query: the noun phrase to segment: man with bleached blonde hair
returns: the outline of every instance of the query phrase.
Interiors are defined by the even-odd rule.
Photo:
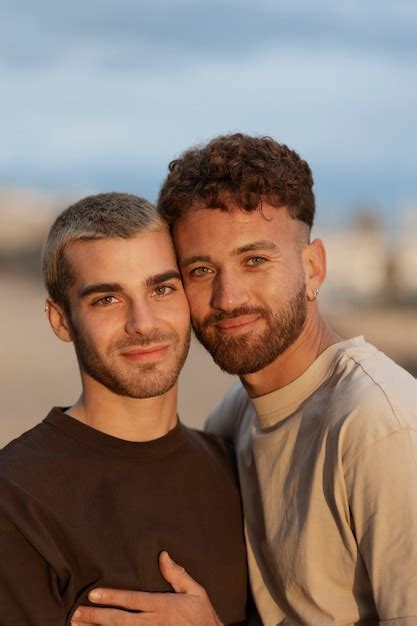
[[[46,309],[53,332],[64,342],[73,342],[81,374],[82,394],[71,407],[53,408],[44,421],[6,446],[0,455],[0,623],[9,626],[67,626],[77,607],[96,586],[115,586],[128,590],[138,586],[164,599],[164,624],[178,624],[170,608],[171,588],[184,593],[181,612],[210,626],[244,623],[246,608],[246,559],[242,525],[240,498],[229,453],[220,438],[184,427],[177,417],[177,380],[188,351],[190,334],[189,311],[167,226],[153,206],[142,198],[127,194],[109,193],[88,197],[67,208],[52,225],[43,253],[44,278],[49,293]],[[142,617],[155,616],[149,600]],[[205,587],[195,583],[182,566]]]

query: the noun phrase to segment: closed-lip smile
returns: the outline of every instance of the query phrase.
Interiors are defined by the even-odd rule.
[[[224,320],[215,324],[216,328],[221,332],[225,333],[243,330],[247,327],[256,322],[261,317],[258,315],[243,315],[241,316]]]
[[[169,347],[169,344],[157,344],[144,347],[138,346],[134,346],[124,349],[120,354],[125,357],[132,360],[145,360],[159,357],[164,355]]]

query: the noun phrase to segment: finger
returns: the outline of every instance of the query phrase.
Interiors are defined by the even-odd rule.
[[[82,606],[77,609],[72,617],[71,626],[91,625],[106,626],[136,626],[140,624],[142,626],[141,615],[139,614],[133,614],[115,609],[107,609]]]
[[[166,593],[154,593],[138,591],[123,590],[104,588],[98,588],[89,592],[88,596],[89,600],[95,604],[104,604],[119,607],[124,609],[149,612],[153,612],[164,608],[166,604]]]
[[[205,594],[205,590],[189,575],[183,567],[177,564],[172,560],[167,552],[164,551],[160,553],[159,559],[160,569],[162,574],[166,581],[170,583],[173,588],[177,593],[181,593],[198,596],[201,596]]]

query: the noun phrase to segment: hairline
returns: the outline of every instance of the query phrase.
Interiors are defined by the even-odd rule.
[[[169,226],[164,218],[161,214],[157,213],[152,221],[148,224],[143,226],[139,226],[136,230],[126,235],[105,234],[101,233],[86,235],[79,234],[78,237],[74,232],[73,236],[59,243],[53,252],[49,251],[48,256],[52,256],[57,260],[65,265],[69,279],[68,283],[65,287],[65,294],[61,302],[58,302],[50,295],[48,285],[46,285],[49,296],[54,303],[62,307],[66,313],[70,316],[70,308],[68,296],[68,290],[74,285],[75,277],[73,268],[66,254],[66,250],[78,243],[87,243],[95,241],[116,239],[125,240],[129,240],[141,233],[165,231],[169,233]]]
[[[182,217],[191,212],[196,212],[206,210],[219,210],[223,212],[232,213],[236,211],[239,211],[244,214],[250,214],[258,211],[263,215],[264,219],[267,219],[263,213],[263,206],[266,204],[277,210],[286,210],[288,215],[293,221],[297,223],[300,229],[303,228],[303,235],[301,239],[295,241],[303,245],[306,243],[310,243],[312,227],[306,221],[293,216],[290,209],[287,205],[283,204],[272,203],[270,199],[266,198],[264,202],[261,201],[257,207],[253,209],[245,209],[234,203],[233,201],[223,207],[211,207],[200,198],[193,202],[179,215],[172,221],[167,223],[172,234],[174,226],[180,221]],[[162,214],[161,218],[165,220],[165,218]]]

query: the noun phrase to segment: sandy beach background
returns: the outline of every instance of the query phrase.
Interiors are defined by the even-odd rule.
[[[76,400],[80,392],[79,374],[72,346],[60,342],[51,331],[44,312],[45,291],[38,279],[18,272],[1,272],[0,285],[4,305],[0,307],[0,333],[1,349],[0,372],[0,398],[2,407],[0,425],[0,447],[44,418],[53,405],[70,405]],[[375,307],[369,309],[343,305],[338,307],[337,302],[325,299],[324,314],[334,328],[345,338],[361,334],[417,375],[417,317],[415,308],[395,310]],[[185,424],[201,428],[209,411],[235,379],[223,373],[216,367],[204,349],[194,339],[189,357],[180,378],[179,413]]]

